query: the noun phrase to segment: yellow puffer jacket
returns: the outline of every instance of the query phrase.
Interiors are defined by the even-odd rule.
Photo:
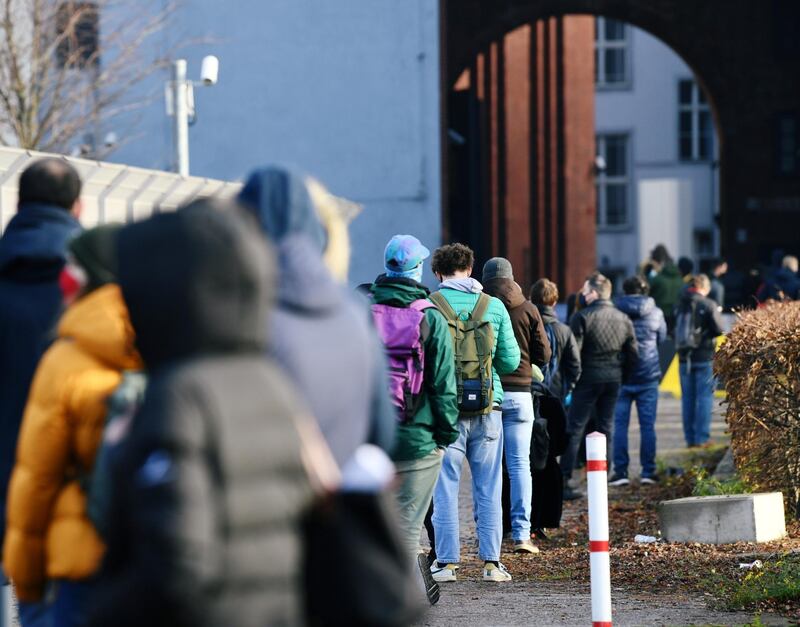
[[[7,528],[3,550],[3,567],[15,586],[18,597],[24,601],[37,601],[42,597],[45,581],[55,579],[82,580],[96,573],[105,548],[86,514],[86,497],[77,480],[92,469],[105,423],[107,397],[120,383],[122,370],[141,368],[141,361],[134,346],[134,332],[118,285],[106,285],[78,300],[65,312],[59,324],[57,340],[44,355],[34,377],[19,436],[16,461],[10,482],[7,505]]]

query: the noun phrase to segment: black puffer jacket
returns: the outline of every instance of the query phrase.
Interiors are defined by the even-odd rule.
[[[715,348],[715,338],[723,334],[723,323],[718,304],[708,298],[703,296],[693,289],[689,289],[684,291],[676,308],[676,316],[691,311],[692,304],[695,304],[696,323],[702,331],[702,337],[699,347],[687,352],[679,351],[679,361],[685,362],[689,359],[693,362],[707,362],[713,359]]]
[[[570,321],[570,326],[580,350],[582,373],[578,384],[622,382],[624,373],[629,372],[634,368],[638,359],[638,347],[632,322],[627,316],[615,307],[610,300],[599,299],[574,314]]]
[[[300,518],[313,496],[309,477],[301,460],[301,447],[298,395],[282,372],[265,358],[267,314],[275,264],[254,224],[230,207],[216,208],[202,201],[175,213],[163,214],[125,228],[119,236],[119,276],[142,356],[150,373],[148,390],[126,441],[113,462],[113,499],[107,558],[93,602],[92,625],[244,626],[291,625],[302,622],[300,580]]]
[[[559,321],[554,307],[537,305],[544,325],[551,326],[555,336],[557,346],[552,346],[552,351],[557,355],[558,366],[551,380],[550,392],[561,400],[571,392],[581,375],[581,361],[580,352],[574,336],[569,326]]]

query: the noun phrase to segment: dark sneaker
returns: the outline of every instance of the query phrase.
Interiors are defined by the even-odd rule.
[[[618,473],[614,473],[609,480],[609,486],[618,487],[629,485],[630,482],[626,474]]]
[[[548,542],[549,538],[543,529],[539,528],[532,530],[531,538],[539,541]]]
[[[642,476],[639,482],[643,485],[655,485],[660,482],[660,478],[656,475],[650,476]]]
[[[563,500],[567,501],[576,500],[581,498],[585,495],[578,490],[566,485],[563,490]]]
[[[434,578],[426,555],[422,553],[418,555],[418,565],[420,569],[425,587],[425,591],[430,604],[430,605],[434,605],[440,600],[440,586]]]

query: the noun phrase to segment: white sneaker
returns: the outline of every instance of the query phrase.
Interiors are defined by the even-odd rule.
[[[502,582],[507,582],[512,580],[512,577],[505,567],[499,562],[497,566],[493,563],[487,562],[484,567],[483,578],[484,581]]]
[[[454,582],[457,580],[456,571],[459,567],[458,564],[440,564],[437,560],[431,567],[431,573],[433,578],[437,583],[450,582]]]
[[[520,540],[515,542],[514,547],[514,553],[521,553],[536,554],[540,552],[538,548],[529,541],[524,540]]]

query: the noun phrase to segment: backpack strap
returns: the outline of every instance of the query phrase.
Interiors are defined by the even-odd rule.
[[[470,319],[477,322],[482,321],[488,309],[490,302],[490,297],[485,293],[481,293],[471,314],[470,315]]]
[[[458,315],[443,295],[438,291],[432,293],[429,298],[445,317],[450,321],[458,321]]]
[[[436,308],[436,305],[435,305],[426,299],[419,299],[414,301],[409,305],[409,309],[412,309],[416,311],[421,312],[431,308]]]

